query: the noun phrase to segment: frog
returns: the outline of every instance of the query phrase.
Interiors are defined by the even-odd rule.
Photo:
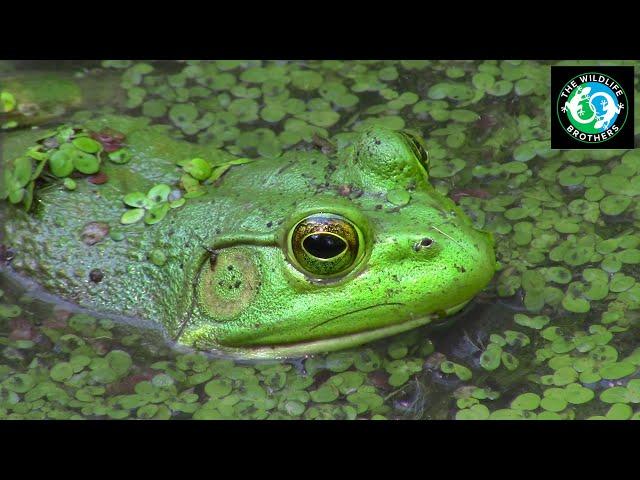
[[[171,138],[166,128],[135,117],[108,115],[84,122],[85,131],[119,131],[131,159],[125,165],[102,160],[99,174],[108,181],[94,183],[91,176],[79,176],[73,190],[64,187],[63,180],[49,174],[47,182],[35,186],[34,201],[29,210],[1,201],[1,242],[15,253],[2,269],[49,294],[91,311],[137,319],[162,330],[168,341],[177,345],[247,359],[293,358],[355,347],[419,327],[445,325],[489,285],[497,267],[492,234],[476,228],[460,207],[432,184],[429,174],[429,158],[423,138],[415,131],[395,130],[376,124],[368,125],[337,149],[308,144],[289,149],[277,157],[244,159],[208,144]],[[159,222],[122,224],[125,194],[148,191],[160,185],[169,185],[175,204]],[[205,161],[219,173],[200,183],[197,195],[188,195],[181,186],[186,163],[195,158]],[[5,162],[36,140],[37,132],[26,131],[14,142],[9,136],[3,147]]]

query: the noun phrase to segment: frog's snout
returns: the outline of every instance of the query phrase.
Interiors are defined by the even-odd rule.
[[[433,227],[427,235],[416,235],[412,240],[412,251],[409,255],[420,264],[424,265],[423,276],[424,285],[435,283],[440,286],[440,295],[449,296],[452,303],[457,304],[468,300],[474,296],[489,283],[495,272],[495,258],[493,237],[490,233],[477,230],[470,227],[464,228],[447,228],[442,225],[438,227]]]

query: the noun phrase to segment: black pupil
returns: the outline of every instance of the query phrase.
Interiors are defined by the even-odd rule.
[[[335,257],[344,251],[347,246],[345,241],[340,238],[330,234],[315,234],[307,236],[303,241],[303,245],[306,251],[317,258],[328,259]]]

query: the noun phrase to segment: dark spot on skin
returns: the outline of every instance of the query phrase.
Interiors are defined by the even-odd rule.
[[[241,286],[241,280],[240,282],[239,280],[235,282],[234,287],[235,288],[237,289],[238,288]]]
[[[271,228],[273,224],[273,223],[274,222],[270,221],[266,224],[267,228]]]
[[[380,145],[381,143],[382,142],[378,139],[376,139],[375,142],[376,145]]]
[[[220,229],[216,229],[215,232],[218,236],[221,232],[221,231]]]
[[[232,271],[234,267],[231,265],[230,265],[227,267],[228,271]]]
[[[383,205],[381,204],[377,204],[375,207],[376,210],[381,210],[383,207]]]
[[[89,274],[89,278],[92,282],[96,283],[100,283],[103,280],[104,276],[103,272],[99,269],[92,269]]]

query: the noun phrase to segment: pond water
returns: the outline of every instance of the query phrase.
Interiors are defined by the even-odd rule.
[[[163,125],[168,136],[194,143],[210,143],[232,154],[268,162],[291,149],[306,148],[320,137],[339,147],[349,143],[365,127],[376,122],[395,130],[410,129],[424,136],[429,154],[431,183],[462,206],[477,227],[494,233],[499,268],[492,282],[445,329],[420,328],[353,349],[283,361],[241,361],[166,343],[161,333],[116,316],[86,311],[54,297],[14,275],[10,266],[20,258],[20,245],[0,243],[0,419],[127,419],[621,419],[640,418],[640,203],[640,150],[550,150],[550,65],[634,65],[638,62],[414,61],[175,61],[0,62],[0,93],[55,77],[78,85],[67,89],[42,88],[28,105],[14,105],[8,96],[0,97],[0,147],[10,136],[46,131],[64,123],[84,122],[114,113],[149,118],[152,125]],[[0,220],[24,203],[23,197],[0,201]],[[1,158],[4,171],[12,158]]]

